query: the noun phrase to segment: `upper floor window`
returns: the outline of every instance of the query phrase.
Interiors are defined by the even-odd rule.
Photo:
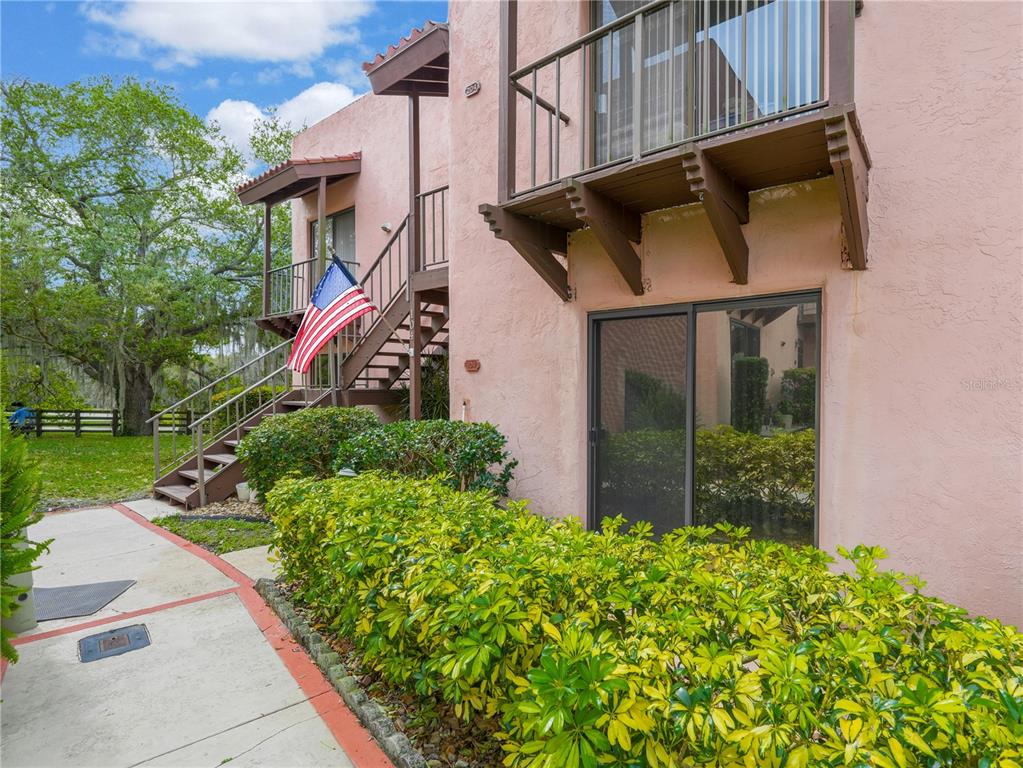
[[[355,208],[344,211],[326,217],[326,244],[328,257],[337,256],[342,263],[352,272],[353,276],[358,277],[358,264],[356,250],[355,215]],[[319,232],[318,221],[314,220],[311,225],[311,245],[310,252],[312,258],[319,258]]]

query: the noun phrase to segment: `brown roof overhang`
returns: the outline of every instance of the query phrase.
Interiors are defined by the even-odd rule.
[[[449,33],[447,24],[428,21],[421,29],[414,29],[395,46],[389,46],[386,52],[376,56],[374,60],[363,64],[363,69],[367,75],[375,94],[388,95],[448,96]]]
[[[325,177],[331,183],[360,172],[361,162],[361,153],[356,152],[350,154],[326,157],[291,159],[268,170],[251,180],[239,186],[236,191],[242,203],[246,205],[262,202],[272,205],[291,198],[299,197],[316,189],[320,178]]]

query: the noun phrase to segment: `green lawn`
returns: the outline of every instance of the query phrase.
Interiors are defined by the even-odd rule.
[[[42,497],[44,501],[58,499],[113,500],[146,491],[151,487],[153,476],[153,445],[151,437],[117,437],[93,434],[76,438],[70,434],[49,434],[39,438],[31,437],[27,440],[30,456],[38,461],[42,477]],[[164,435],[161,439],[161,449],[170,449],[170,438]],[[179,436],[178,447],[188,440]]]
[[[221,554],[251,547],[269,545],[273,532],[273,523],[229,519],[199,519],[176,515],[153,519],[154,523],[217,554]]]

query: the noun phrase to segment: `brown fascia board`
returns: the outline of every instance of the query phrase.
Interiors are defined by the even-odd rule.
[[[388,91],[406,93],[403,89],[394,89],[400,82],[411,76],[419,69],[429,65],[439,57],[447,53],[449,49],[449,33],[446,27],[436,26],[410,43],[402,47],[375,67],[366,72],[374,93],[381,95]]]
[[[240,201],[245,205],[263,201],[276,203],[293,196],[286,193],[281,198],[280,194],[292,185],[304,180],[351,175],[361,172],[361,159],[348,160],[320,163],[307,163],[291,165],[238,193]]]

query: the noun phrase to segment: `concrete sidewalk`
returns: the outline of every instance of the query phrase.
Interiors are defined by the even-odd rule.
[[[147,519],[168,512],[161,503],[149,500],[123,505],[51,514],[31,529],[32,539],[55,538],[34,579],[37,586],[59,586],[132,578],[138,583],[92,617],[44,622],[17,640],[20,661],[6,669],[2,685],[3,708],[0,753],[5,768],[25,766],[217,766],[229,760],[232,766],[389,766],[389,762],[316,668],[251,587],[252,577],[265,576],[269,567],[264,550],[235,553],[235,566],[151,525]],[[77,660],[77,643],[82,637],[140,622],[148,626],[151,646],[87,664]]]

